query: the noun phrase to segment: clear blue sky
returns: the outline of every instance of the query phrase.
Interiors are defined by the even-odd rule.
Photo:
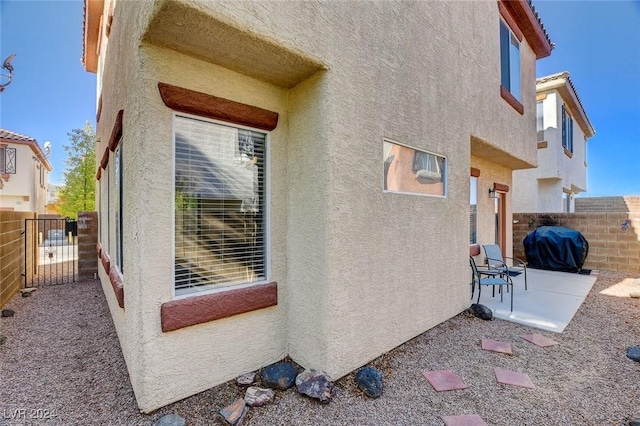
[[[640,2],[636,1],[533,1],[556,48],[550,57],[537,61],[537,75],[542,76],[561,71],[569,71],[589,117],[596,130],[596,136],[588,141],[588,196],[625,195],[640,195]],[[0,127],[36,138],[41,145],[48,140],[52,142],[53,150],[51,161],[55,169],[50,181],[60,183],[64,168],[62,145],[68,144],[67,133],[74,128],[81,128],[88,119],[95,127],[95,75],[85,72],[81,64],[83,8],[81,1],[54,1],[0,0],[0,61],[16,52],[14,81],[0,96]]]
[[[537,76],[540,77],[562,71],[568,71],[589,118],[596,131],[596,135],[587,141],[588,189],[584,196],[640,195],[640,1],[533,1],[552,41],[557,44],[550,57],[537,61]]]
[[[45,141],[52,141],[52,154],[50,158],[54,171],[50,177],[51,183],[61,183],[66,156],[61,146],[69,144],[68,132],[75,128],[82,128],[88,120],[95,129],[96,102],[95,74],[86,72],[81,64],[83,29],[83,1],[54,1],[0,0],[0,62],[12,53],[17,55],[12,63],[15,69],[13,81],[0,96],[0,127],[23,134],[36,139],[42,148]]]

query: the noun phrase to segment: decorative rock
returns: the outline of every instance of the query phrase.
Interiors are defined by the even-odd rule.
[[[633,291],[629,293],[629,296],[632,298],[640,298],[640,291]]]
[[[186,420],[180,416],[174,413],[163,416],[153,426],[186,426]]]
[[[7,308],[8,309],[3,309],[1,312],[1,316],[4,317],[12,317],[15,313],[15,311]]]
[[[31,293],[37,290],[37,288],[33,287],[29,288],[20,289],[21,294],[27,293]]]
[[[219,413],[224,421],[228,424],[232,426],[240,426],[245,416],[248,411],[248,408],[245,403],[244,399],[239,399],[230,405],[222,409]]]
[[[369,366],[359,369],[355,376],[355,380],[360,390],[367,396],[371,398],[377,398],[382,395],[383,387],[383,377],[381,371]]]
[[[493,316],[491,309],[484,305],[480,304],[472,304],[469,309],[469,312],[475,316],[481,319],[486,320],[492,320]]]
[[[628,426],[640,426],[640,419],[635,419],[630,421]]]
[[[24,292],[20,295],[24,298],[29,297],[31,296],[31,292]]]
[[[288,362],[279,362],[266,367],[262,371],[260,376],[262,385],[271,388],[279,390],[285,390],[291,387],[295,384],[297,374],[298,374],[297,370],[293,364]]]
[[[256,372],[250,372],[242,375],[237,378],[237,384],[243,386],[249,386],[253,384],[255,382]]]
[[[296,377],[295,382],[299,393],[304,394],[312,398],[318,399],[320,402],[327,403],[330,401],[334,393],[335,387],[330,378],[325,372],[313,369],[305,370]]]
[[[7,337],[5,335],[0,334],[0,345],[4,345],[5,341],[6,343]]]
[[[246,404],[250,407],[256,407],[265,405],[272,401],[276,393],[271,389],[266,389],[252,386],[247,389],[244,399]]]
[[[636,279],[632,282],[633,285],[640,286],[640,278],[638,278]]]
[[[627,348],[626,355],[629,359],[634,360],[632,361],[640,362],[640,346],[632,346]]]

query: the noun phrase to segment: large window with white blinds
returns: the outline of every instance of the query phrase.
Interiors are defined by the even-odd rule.
[[[268,134],[257,130],[220,123],[198,118],[176,115],[174,122],[175,164],[174,198],[175,206],[174,231],[175,239],[175,294],[182,295],[232,285],[265,281],[267,277],[266,228],[266,151]]]

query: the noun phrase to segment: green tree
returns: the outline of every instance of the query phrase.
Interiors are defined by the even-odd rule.
[[[59,215],[66,217],[77,218],[78,211],[91,211],[95,209],[95,190],[96,186],[95,173],[96,168],[95,151],[95,133],[90,123],[87,121],[83,129],[74,129],[68,133],[71,145],[64,145],[63,149],[67,154],[67,158],[64,162],[67,167],[64,173],[64,182],[59,192],[60,204]]]

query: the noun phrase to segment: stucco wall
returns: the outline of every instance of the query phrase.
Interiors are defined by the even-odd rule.
[[[567,193],[578,194],[587,190],[587,172],[586,157],[587,143],[583,132],[575,119],[573,123],[573,153],[568,155],[562,145],[562,111],[563,99],[557,91],[546,93],[547,97],[543,101],[543,109],[544,139],[537,149],[538,168],[514,171],[513,179],[514,183],[514,212],[526,212],[530,211],[545,212],[562,212],[566,210],[563,198]]]
[[[479,194],[479,242],[493,242],[493,201],[488,198],[488,186],[494,182],[511,185],[510,161],[517,158],[519,166],[537,161],[530,135],[535,135],[534,79],[535,59],[526,42],[521,43],[524,116],[500,98],[499,17],[496,3],[415,2],[409,3],[274,2],[244,3],[242,8],[203,0],[188,3],[211,17],[184,28],[192,40],[209,33],[206,24],[220,21],[240,29],[240,36],[221,41],[237,47],[238,57],[243,56],[243,42],[261,38],[274,49],[288,49],[317,59],[327,68],[287,89],[229,70],[237,65],[232,58],[220,66],[141,41],[151,18],[163,3],[118,2],[108,47],[101,50],[106,57],[99,71],[102,90],[102,115],[98,129],[98,154],[103,152],[118,110],[123,109],[125,308],[119,308],[103,269],[100,274],[140,408],[147,411],[195,393],[288,355],[305,367],[324,369],[335,379],[465,309],[469,305],[468,262],[469,166],[480,167]],[[271,134],[270,236],[271,280],[278,282],[278,306],[165,333],[160,330],[160,304],[173,300],[172,257],[172,112],[160,101],[157,86],[158,81],[279,112],[278,126]],[[417,196],[382,192],[384,137],[448,158],[447,197]],[[470,135],[477,136],[506,156],[501,165],[484,158],[470,159]]]

